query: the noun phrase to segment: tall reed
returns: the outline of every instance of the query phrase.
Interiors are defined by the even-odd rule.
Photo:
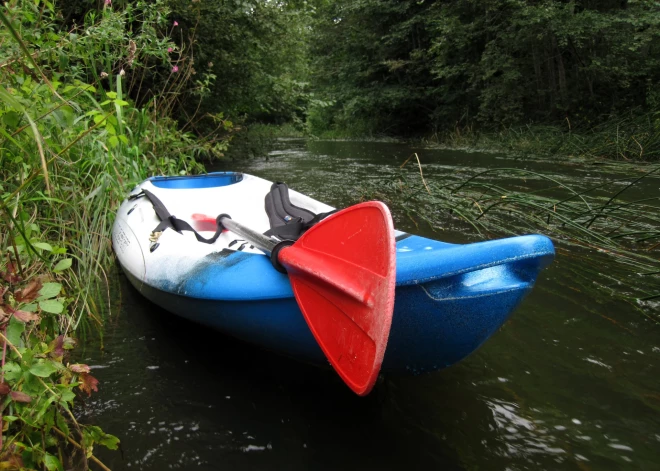
[[[454,147],[499,150],[527,155],[543,156],[548,155],[569,156],[593,159],[605,159],[626,162],[660,162],[660,112],[634,109],[626,113],[605,119],[599,124],[593,125],[585,118],[572,121],[568,116],[562,125],[540,125],[510,126],[496,131],[478,130],[474,126],[457,127],[452,131],[432,136],[429,141]]]
[[[451,218],[466,225],[463,231],[485,238],[539,232],[549,235],[562,247],[577,246],[584,248],[587,253],[594,250],[608,255],[618,268],[594,274],[593,282],[608,286],[609,293],[632,302],[646,314],[660,321],[660,312],[650,301],[660,298],[660,194],[657,190],[660,180],[660,166],[636,167],[611,166],[622,176],[590,185],[564,182],[562,177],[516,168],[495,168],[477,172],[468,177],[462,175],[447,175],[442,178],[424,178],[420,168],[405,167],[387,185],[366,189],[367,197],[384,199],[399,212],[408,216],[417,224],[424,222],[434,229],[443,228]],[[570,253],[576,254],[580,252],[571,248]]]

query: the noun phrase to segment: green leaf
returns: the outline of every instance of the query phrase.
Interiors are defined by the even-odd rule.
[[[5,373],[5,380],[11,382],[16,382],[22,377],[23,373],[22,369],[17,363],[13,362],[7,362],[3,369]]]
[[[3,420],[9,422],[13,422],[19,419],[15,416],[5,416],[4,415]]]
[[[29,312],[34,312],[38,307],[39,306],[35,303],[28,303],[30,304],[25,304],[22,308],[22,310]]]
[[[39,409],[36,415],[33,416],[33,420],[38,423],[46,414],[51,404],[57,400],[56,396],[51,395],[39,402]],[[51,417],[52,417],[52,414],[47,414]]]
[[[60,272],[67,269],[71,267],[72,263],[72,259],[70,258],[60,260],[53,269],[54,272]]]
[[[52,298],[56,296],[60,293],[62,287],[63,286],[59,283],[48,282],[50,283],[44,283],[39,293],[41,295],[39,301]]]
[[[69,434],[69,428],[65,418],[62,415],[59,410],[56,410],[55,420],[56,424],[56,426],[68,436]]]
[[[51,252],[52,252],[53,248],[50,244],[43,242],[36,242],[32,244],[32,245],[37,248]]]
[[[123,100],[118,100],[120,99],[116,100],[115,99],[115,104],[121,106],[127,106],[129,103]]]
[[[96,426],[86,426],[83,431],[83,441],[84,445],[88,447],[96,443],[100,444],[107,447],[108,449],[115,450],[117,449],[119,442],[118,438],[110,434],[105,433],[100,427]]]
[[[109,91],[111,92],[106,92],[106,96],[111,99],[116,99],[117,95],[117,93],[115,92]]]
[[[104,116],[100,114],[95,114],[93,119],[95,124],[98,124],[104,120]]]
[[[75,398],[76,397],[74,392],[70,390],[66,390],[61,393],[61,401],[68,403],[72,403]]]
[[[62,303],[56,300],[49,300],[39,301],[39,306],[43,311],[55,314],[59,314],[63,312],[64,307]]]
[[[38,360],[30,369],[29,371],[36,376],[42,377],[44,378],[49,377],[53,373],[57,371],[57,368],[52,361],[46,360]]]
[[[111,148],[113,148],[117,146],[119,142],[119,141],[118,137],[113,135],[108,139],[108,143]]]
[[[19,321],[12,316],[9,322],[6,332],[6,336],[10,343],[17,347],[21,345],[21,336],[25,328],[25,324]]]
[[[18,125],[20,120],[20,116],[17,112],[13,111],[10,111],[3,115],[3,120],[9,129],[16,128]]]
[[[62,106],[59,110],[59,112],[62,116],[67,126],[72,126],[74,122],[75,114],[73,108],[70,106]]]
[[[105,434],[104,432],[104,436],[97,442],[100,444],[106,447],[111,450],[116,450],[120,441],[116,436],[109,434]]]
[[[57,457],[48,453],[45,453],[44,458],[44,464],[46,467],[48,471],[63,471],[63,467],[61,463]]]

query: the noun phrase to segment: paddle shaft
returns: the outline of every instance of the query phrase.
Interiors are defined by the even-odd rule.
[[[221,217],[220,222],[222,226],[244,238],[256,247],[270,255],[273,251],[275,247],[280,241],[264,235],[240,224],[228,217]]]

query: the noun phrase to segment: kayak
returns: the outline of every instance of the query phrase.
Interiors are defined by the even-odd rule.
[[[296,223],[333,212],[334,208],[296,191],[252,175],[235,172],[215,172],[206,175],[151,177],[137,186],[120,206],[113,226],[112,244],[120,265],[133,286],[146,298],[169,312],[278,353],[314,364],[327,365],[328,361],[302,315],[287,275],[274,267],[270,257],[248,240],[229,230],[217,230],[215,216],[227,215],[258,233],[277,238]],[[552,242],[543,235],[528,235],[467,244],[451,244],[395,230],[396,282],[391,328],[381,368],[381,372],[418,374],[448,367],[471,354],[502,326],[533,286],[540,271],[552,261],[555,252]],[[167,227],[157,213],[160,207],[178,221],[195,230],[176,230],[181,226]],[[273,221],[286,209],[283,221]],[[280,194],[281,200],[273,202],[274,194]]]

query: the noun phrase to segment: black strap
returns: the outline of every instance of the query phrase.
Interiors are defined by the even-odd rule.
[[[219,221],[220,217],[216,218],[216,232],[211,238],[207,239],[200,235],[190,224],[183,220],[177,218],[169,213],[169,212],[162,202],[152,193],[146,189],[142,189],[142,193],[150,200],[154,208],[156,214],[161,221],[161,222],[153,231],[154,233],[159,232],[163,232],[166,228],[171,228],[180,234],[183,231],[189,231],[193,232],[197,240],[204,243],[210,244],[215,242],[222,232],[223,228]]]

